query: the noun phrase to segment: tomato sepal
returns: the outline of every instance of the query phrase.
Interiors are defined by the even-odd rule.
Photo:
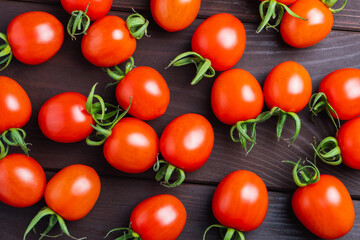
[[[341,7],[337,9],[332,9],[332,6],[335,5],[338,0],[321,0],[324,5],[329,8],[329,10],[333,13],[337,13],[343,10],[347,3],[347,0],[344,0],[344,1]]]
[[[0,46],[0,66],[3,65],[4,65],[1,69],[0,67],[0,71],[4,70],[10,63],[13,57],[13,56],[10,44],[9,43],[6,34],[0,32],[0,39],[2,39],[5,43],[1,45]]]
[[[117,66],[113,66],[114,70],[111,70],[111,68],[106,68],[105,71],[107,72],[108,76],[112,78],[114,81],[114,82],[107,84],[106,87],[111,87],[109,86],[117,85],[130,71],[136,67],[134,63],[134,61],[133,57],[130,57],[129,60],[130,60],[125,66],[125,71],[121,70],[121,68]]]
[[[106,234],[104,238],[106,238],[112,233],[118,231],[124,231],[124,234],[121,236],[115,239],[116,240],[126,240],[130,239],[137,240],[141,240],[141,238],[139,234],[135,232],[131,229],[131,222],[128,228],[115,228],[111,230]]]
[[[292,171],[292,173],[293,179],[297,186],[301,187],[305,187],[311,184],[313,184],[319,181],[320,179],[320,172],[316,165],[310,161],[306,159],[306,160],[299,159],[297,163],[295,163],[291,161],[281,161],[284,163],[288,163],[293,165],[294,167]],[[306,163],[308,163],[308,165],[301,165],[301,162]]]
[[[90,2],[89,2],[84,13],[82,10],[77,10],[73,11],[67,25],[67,31],[69,35],[70,35],[72,40],[76,40],[76,36],[79,35],[84,35],[86,34],[91,22],[90,18],[87,14],[88,9]]]
[[[325,163],[331,165],[340,165],[342,162],[341,150],[338,144],[338,142],[336,138],[332,137],[327,137],[321,141],[318,146],[314,145],[312,145],[313,148],[315,153],[314,156],[314,161],[316,161],[316,157],[318,157]]]
[[[258,119],[252,119],[244,121],[239,121],[234,125],[231,127],[230,132],[230,136],[233,142],[237,143],[240,142],[242,146],[242,148],[246,151],[246,155],[251,151],[254,146],[256,142],[256,126],[258,122]],[[251,148],[247,149],[247,143],[250,142],[250,147]],[[238,139],[234,137],[235,133],[236,130]],[[247,133],[247,132],[249,128],[250,133],[250,137]]]
[[[140,39],[145,35],[146,37],[150,37],[147,33],[147,28],[149,24],[149,21],[142,16],[142,15],[138,13],[133,9],[133,10],[135,13],[129,16],[128,17],[126,21],[126,25],[132,37],[137,38],[135,39]]]
[[[327,98],[326,94],[322,92],[320,92],[312,95],[309,102],[309,106],[311,113],[311,119],[315,124],[314,117],[316,116],[321,112],[325,110],[326,113],[336,128],[336,129],[340,128],[340,120],[335,110],[328,101]],[[337,122],[335,120],[331,113],[332,112],[336,117]]]
[[[155,179],[163,186],[170,188],[176,187],[182,184],[185,179],[185,174],[183,170],[171,164],[164,160],[159,160],[158,158],[156,162],[153,166],[153,171],[156,172]],[[175,172],[177,175],[176,179],[171,184],[170,179]],[[161,164],[163,164],[162,168]]]
[[[196,75],[192,81],[190,85],[194,85],[198,83],[203,77],[210,78],[214,77],[215,75],[215,71],[213,67],[211,65],[211,61],[208,59],[203,58],[201,55],[195,52],[190,51],[181,54],[174,58],[166,68],[166,69],[172,66],[178,67],[190,64],[195,64],[197,71]]]
[[[223,240],[230,240],[234,237],[235,240],[245,240],[244,234],[240,231],[233,228],[229,228],[225,226],[218,224],[214,224],[210,226],[205,230],[205,231],[203,235],[203,240],[207,239],[206,238],[206,235],[209,230],[213,228],[226,229],[226,232],[224,237],[223,235]]]
[[[3,132],[0,136],[0,142],[1,140],[8,146],[21,147],[21,148],[26,155],[27,156],[29,156],[29,150],[27,146],[28,145],[30,145],[30,143],[26,143],[25,140],[26,136],[26,132],[23,129],[19,128],[12,128]],[[0,151],[0,156],[6,152],[7,154],[7,151],[2,151],[2,147],[0,145],[1,150]],[[6,155],[2,156],[5,157]]]

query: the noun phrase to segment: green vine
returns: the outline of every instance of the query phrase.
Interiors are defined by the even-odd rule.
[[[315,164],[308,160],[305,160],[299,159],[297,163],[295,163],[291,161],[283,161],[284,163],[288,163],[294,165],[294,167],[292,173],[293,178],[296,185],[300,187],[304,187],[308,185],[313,184],[319,181],[320,179],[320,173],[318,169]],[[301,165],[301,163],[304,164],[308,163],[308,165]]]
[[[115,239],[116,240],[126,240],[130,239],[137,240],[142,240],[139,234],[138,234],[131,229],[131,222],[128,228],[116,228],[109,231],[104,238],[106,238],[112,233],[118,231],[123,231],[124,233],[123,235]]]
[[[178,168],[164,160],[161,160],[157,159],[157,162],[153,165],[153,169],[156,174],[155,179],[162,185],[169,188],[176,187],[182,184],[185,179],[185,174],[183,170],[179,168]],[[170,182],[170,180],[175,172],[177,176],[175,180],[176,181]],[[163,165],[162,167],[160,166]]]
[[[229,228],[225,226],[219,224],[216,224],[209,226],[205,231],[203,235],[203,240],[207,239],[206,238],[206,235],[209,230],[213,228],[225,229],[226,231],[225,235],[223,238],[223,240],[231,240],[234,236],[234,240],[245,240],[244,234],[240,231],[237,230],[233,228]]]
[[[325,163],[331,165],[339,165],[342,163],[342,159],[340,147],[339,148],[338,141],[333,137],[328,137],[324,139],[323,139],[317,147],[315,141],[315,147],[313,144],[312,146],[315,152],[314,157],[314,161],[316,161],[316,157],[318,157]]]
[[[125,71],[121,70],[120,67],[116,66],[112,67],[115,69],[113,70],[110,68],[106,68],[105,71],[107,72],[108,76],[115,80],[113,83],[109,83],[106,87],[112,86],[113,85],[117,85],[131,70],[135,68],[134,60],[133,57],[130,57],[130,61],[126,63],[125,67]]]
[[[332,107],[328,101],[326,96],[324,92],[320,92],[312,95],[309,102],[309,106],[311,113],[311,119],[315,124],[314,117],[317,116],[319,112],[325,111],[328,116],[329,117],[336,128],[337,130],[340,126],[340,121],[338,116],[336,112],[333,107]],[[335,120],[331,113],[333,113],[336,117],[337,121],[335,121]]]
[[[91,21],[87,13],[90,2],[89,2],[84,13],[82,10],[76,10],[71,13],[71,16],[67,25],[67,31],[70,36],[71,36],[72,40],[76,40],[76,36],[79,35],[85,35],[90,25]]]
[[[0,135],[0,159],[6,156],[7,155],[9,146],[20,147],[27,156],[29,156],[29,150],[27,146],[31,144],[25,142],[26,134],[26,133],[23,129],[19,128],[12,128],[5,131]],[[3,143],[1,143],[2,140]]]
[[[127,27],[132,37],[137,38],[135,39],[140,39],[145,35],[146,37],[150,37],[147,33],[147,28],[149,24],[149,21],[142,16],[133,9],[133,11],[136,13],[131,15],[127,18],[126,23]]]
[[[0,70],[0,71],[4,70],[10,63],[13,57],[12,51],[6,35],[2,33],[0,33],[0,39],[4,41],[5,43],[1,45],[0,46],[0,67],[3,65],[2,69],[1,67]]]
[[[344,1],[341,7],[337,9],[332,9],[333,5],[335,5],[335,3],[339,0],[321,0],[324,5],[327,6],[332,13],[337,13],[343,10],[347,3],[347,0],[344,0]]]

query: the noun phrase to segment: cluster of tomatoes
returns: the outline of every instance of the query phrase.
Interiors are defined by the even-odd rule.
[[[106,69],[107,74],[115,80],[117,105],[104,102],[103,98],[95,93],[96,83],[87,96],[74,92],[65,92],[51,98],[42,105],[38,117],[39,127],[46,137],[59,143],[70,143],[86,140],[89,145],[96,146],[103,145],[104,158],[115,168],[126,173],[140,173],[153,168],[156,173],[155,179],[166,187],[177,187],[185,180],[185,172],[193,172],[202,167],[210,156],[214,143],[214,131],[208,120],[199,114],[190,113],[179,116],[168,124],[159,138],[154,130],[146,121],[158,118],[166,112],[170,98],[169,86],[159,72],[148,66],[135,66],[132,56],[136,49],[136,41],[147,34],[148,21],[136,12],[124,21],[119,16],[108,15],[113,0],[61,0],[64,9],[72,15],[67,26],[68,32],[73,39],[82,34],[81,50],[84,56],[90,63]],[[278,117],[276,132],[279,139],[288,116],[295,121],[296,130],[289,142],[294,143],[300,131],[301,121],[297,114],[308,104],[314,116],[324,110],[338,128],[341,120],[350,120],[339,128],[335,138],[329,137],[314,147],[315,155],[325,162],[334,165],[343,163],[352,168],[360,169],[360,150],[355,147],[360,141],[360,70],[348,68],[335,71],[324,78],[319,87],[319,93],[312,95],[312,80],[306,69],[298,63],[289,61],[277,65],[268,75],[262,88],[253,75],[243,69],[231,69],[242,57],[246,43],[246,34],[242,22],[231,14],[220,13],[207,18],[194,32],[191,43],[192,51],[180,54],[167,67],[196,64],[197,73],[191,84],[195,84],[204,77],[213,77],[216,71],[225,71],[215,79],[211,94],[211,106],[216,117],[225,124],[231,125],[230,136],[234,142],[240,142],[248,154],[256,142],[256,126],[274,116]],[[79,220],[89,213],[99,197],[101,185],[99,176],[93,168],[83,165],[71,165],[58,172],[47,183],[43,168],[29,154],[25,140],[26,134],[21,128],[28,122],[32,109],[30,99],[22,87],[12,79],[0,76],[0,200],[10,206],[25,207],[35,204],[44,196],[47,205],[34,218],[25,232],[24,239],[43,217],[50,216],[49,227],[41,234],[42,239],[58,222],[64,234],[71,237],[64,220]],[[294,164],[293,178],[299,187],[293,195],[292,205],[296,216],[312,232],[321,238],[332,239],[340,237],[349,232],[354,223],[355,213],[351,198],[345,186],[336,177],[321,174],[312,161],[305,165],[300,161]],[[214,215],[221,224],[212,225],[204,232],[204,238],[212,227],[226,228],[224,239],[244,239],[243,231],[250,231],[259,227],[265,218],[268,207],[268,193],[264,182],[254,173],[240,169],[230,174],[221,181],[214,194],[212,205]],[[314,45],[326,37],[331,30],[333,20],[331,7],[335,4],[335,0],[265,0],[260,5],[260,14],[263,21],[259,27],[258,32],[265,28],[274,28],[281,24],[280,31],[285,42],[292,46],[300,48]],[[13,56],[25,64],[39,64],[45,62],[57,53],[64,39],[64,31],[61,23],[53,15],[43,12],[26,12],[11,20],[6,34],[0,34],[5,43],[0,48],[1,63],[7,68]],[[175,196],[164,194],[148,198],[135,207],[130,217],[130,227],[111,230],[108,235],[117,230],[127,231],[120,239],[167,240],[177,239],[186,222],[186,209]],[[184,30],[193,22],[201,6],[201,0],[178,1],[166,0],[151,0],[151,11],[157,24],[169,32]],[[10,146],[20,146],[25,154],[7,154]],[[274,25],[268,22],[278,10],[280,17]],[[124,70],[117,66],[129,59]],[[270,110],[262,113],[264,102]]]

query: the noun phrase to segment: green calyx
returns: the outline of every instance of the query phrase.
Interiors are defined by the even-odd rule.
[[[33,218],[26,230],[23,237],[23,240],[25,240],[28,234],[32,229],[35,233],[35,227],[38,222],[43,218],[47,216],[49,216],[49,222],[48,226],[43,233],[39,234],[42,236],[38,239],[41,239],[45,237],[50,237],[55,238],[60,236],[64,234],[73,239],[77,240],[81,240],[86,239],[86,237],[80,238],[76,238],[72,236],[70,234],[63,218],[48,207],[45,207],[39,211],[37,215]],[[51,236],[47,235],[53,228],[57,223],[59,223],[62,233],[54,236]]]
[[[2,33],[0,33],[0,39],[6,42],[1,45],[0,46],[0,71],[4,70],[10,63],[13,57],[13,55],[6,35]],[[4,67],[1,67],[2,66]]]
[[[337,130],[340,126],[340,121],[338,116],[336,112],[333,107],[332,107],[328,101],[326,96],[324,92],[320,92],[312,95],[309,102],[309,106],[311,113],[311,119],[315,124],[314,117],[317,116],[319,112],[325,111],[328,116],[331,120],[336,128]],[[336,118],[336,122],[335,120],[331,113],[335,114]]]
[[[254,146],[256,142],[256,126],[258,122],[259,122],[257,117],[256,119],[252,119],[245,121],[240,121],[235,124],[230,130],[230,136],[232,140],[232,141],[237,143],[240,142],[243,148],[246,152],[246,155],[251,151]],[[249,149],[246,149],[249,141],[250,145]],[[250,136],[247,134],[248,128],[250,132]],[[237,134],[237,137],[233,136]]]
[[[29,150],[27,146],[30,143],[26,143],[25,140],[26,136],[26,132],[22,129],[18,128],[12,128],[3,132],[0,136],[0,159],[4,158],[7,154],[8,152],[9,146],[12,146],[17,147],[17,146],[21,147],[24,153],[28,156],[29,156]]]
[[[327,6],[332,13],[337,13],[344,9],[345,5],[346,7],[347,1],[348,0],[344,0],[344,1],[341,7],[337,9],[332,9],[333,5],[335,5],[336,4],[338,0],[321,0],[324,5]]]
[[[179,168],[178,168],[164,160],[161,160],[157,159],[157,162],[154,164],[153,169],[156,174],[155,179],[162,185],[169,188],[176,187],[182,184],[185,179],[185,174],[183,170]],[[174,173],[178,174],[175,180],[176,181],[170,182],[170,181]]]
[[[108,76],[115,80],[113,83],[109,83],[106,87],[107,87],[118,84],[131,70],[135,68],[134,60],[133,57],[130,57],[129,61],[125,66],[125,71],[121,70],[120,67],[116,66],[112,67],[115,69],[113,70],[110,68],[106,68],[105,71],[107,72]]]
[[[315,142],[315,147],[313,144],[313,148],[315,152],[314,157],[314,161],[316,161],[316,157],[318,157],[324,162],[327,164],[332,165],[337,165],[341,164],[342,160],[341,151],[337,141],[336,138],[332,137],[328,137],[324,139],[323,139],[317,147]]]
[[[177,67],[186,65],[191,64],[195,64],[197,69],[196,77],[192,80],[191,85],[194,85],[198,83],[203,77],[210,78],[214,77],[215,75],[215,71],[211,66],[211,61],[208,59],[203,58],[200,54],[193,52],[189,51],[181,54],[171,61],[169,65],[166,68],[173,66]]]
[[[292,11],[289,7],[284,4],[280,3],[275,0],[267,0],[260,3],[259,10],[260,16],[262,20],[256,32],[256,33],[260,33],[265,27],[266,29],[271,28],[276,30],[279,25],[286,10],[291,16],[292,16],[302,20],[308,20],[306,19],[301,17]],[[275,24],[271,24],[269,23],[271,19],[276,19],[276,20]],[[267,9],[265,14],[264,15],[265,9]],[[277,16],[276,11],[278,11],[278,15]]]
[[[70,36],[71,36],[72,40],[76,40],[76,36],[80,35],[84,35],[86,34],[91,22],[89,17],[87,14],[88,9],[90,2],[89,3],[86,8],[85,12],[84,12],[80,10],[73,11],[71,14],[71,16],[67,25],[67,31]]]
[[[300,187],[304,187],[308,185],[313,184],[319,181],[320,179],[320,173],[318,169],[315,164],[308,160],[305,160],[299,159],[297,163],[295,163],[291,161],[283,161],[281,162],[288,163],[294,165],[294,167],[292,173],[295,184]],[[301,165],[301,163],[304,164],[308,163],[308,165]]]
[[[230,240],[234,238],[234,240],[245,240],[244,234],[240,231],[237,230],[233,228],[229,228],[225,226],[219,224],[215,224],[210,226],[205,230],[203,237],[203,240],[204,240],[206,239],[206,235],[209,230],[213,228],[219,228],[220,230],[225,229],[226,231],[225,235],[223,236],[223,240]]]
[[[142,240],[139,234],[138,234],[131,229],[131,222],[130,225],[128,228],[116,228],[109,231],[104,238],[106,238],[112,233],[118,231],[123,231],[124,233],[123,235],[115,239],[116,240],[130,240],[128,239],[137,240]]]
[[[149,24],[149,21],[142,16],[133,9],[133,10],[135,13],[131,15],[127,18],[126,23],[128,29],[132,37],[137,38],[135,39],[140,39],[145,35],[146,37],[150,37],[147,33],[147,28]]]

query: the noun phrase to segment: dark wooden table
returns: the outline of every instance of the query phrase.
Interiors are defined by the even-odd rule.
[[[166,32],[156,25],[152,19],[149,9],[149,0],[114,0],[111,14],[117,15],[125,19],[132,11],[131,6],[151,21],[149,30],[151,37],[140,40],[134,56],[137,66],[145,65],[153,67],[163,75],[169,85],[171,94],[170,104],[165,115],[148,123],[160,134],[171,120],[184,113],[193,112],[202,114],[211,122],[215,131],[215,146],[209,160],[200,170],[187,175],[186,182],[176,189],[166,189],[153,180],[154,173],[150,171],[143,174],[132,175],[122,173],[112,168],[104,159],[101,147],[89,147],[85,143],[63,144],[52,142],[43,136],[37,124],[37,115],[41,105],[52,96],[67,91],[77,91],[86,95],[93,84],[99,82],[98,93],[106,96],[106,100],[115,103],[114,88],[104,90],[104,86],[111,81],[102,70],[92,65],[83,58],[80,48],[81,41],[72,41],[67,35],[62,47],[56,56],[46,63],[36,66],[25,65],[15,60],[1,75],[9,76],[19,82],[29,95],[33,106],[33,113],[30,121],[24,128],[28,134],[27,140],[32,143],[31,154],[43,167],[46,171],[48,179],[56,172],[69,165],[79,163],[94,167],[101,176],[102,186],[100,198],[92,211],[82,220],[68,223],[69,230],[76,237],[86,236],[90,239],[101,239],[109,229],[120,226],[127,226],[131,210],[141,201],[156,194],[167,193],[175,195],[184,203],[188,214],[187,223],[179,239],[188,240],[199,240],[207,226],[216,222],[211,210],[211,201],[213,193],[218,182],[231,172],[240,169],[252,170],[263,179],[269,191],[269,209],[264,223],[256,230],[245,234],[247,239],[318,239],[303,227],[293,214],[290,202],[292,193],[297,188],[291,179],[291,166],[281,164],[281,160],[296,160],[300,157],[312,158],[313,151],[310,145],[314,136],[319,139],[334,134],[334,128],[328,118],[320,117],[316,127],[309,119],[310,115],[307,108],[300,113],[303,125],[298,139],[291,147],[283,139],[278,142],[275,135],[275,119],[259,125],[257,145],[247,157],[239,145],[232,143],[229,137],[229,127],[218,121],[212,112],[210,104],[210,93],[213,80],[204,80],[194,87],[189,84],[194,72],[193,66],[178,68],[164,69],[172,58],[181,52],[189,50],[191,37],[196,27],[206,18],[216,13],[225,12],[232,13],[244,23],[247,34],[247,42],[245,54],[235,67],[245,69],[254,75],[261,84],[271,69],[279,63],[289,60],[297,61],[305,67],[311,75],[315,92],[323,77],[334,70],[346,67],[360,68],[360,0],[350,0],[343,11],[335,15],[335,23],[331,33],[325,40],[313,47],[305,49],[295,49],[286,45],[276,31],[271,30],[256,34],[255,30],[259,21],[257,0],[203,0],[198,17],[190,27],[183,31],[175,33]],[[59,0],[0,0],[0,31],[4,33],[11,19],[23,12],[39,10],[54,14],[65,26],[69,16],[60,5]],[[44,205],[44,200],[31,207],[20,210],[0,203],[0,240],[19,240],[34,214]],[[354,227],[343,239],[360,239],[360,172],[343,166],[332,167],[319,163],[321,172],[336,176],[346,185],[353,199],[357,214]],[[290,136],[294,125],[288,122],[283,136]],[[209,239],[219,239],[215,231],[209,235]],[[53,233],[59,232],[58,227]]]

